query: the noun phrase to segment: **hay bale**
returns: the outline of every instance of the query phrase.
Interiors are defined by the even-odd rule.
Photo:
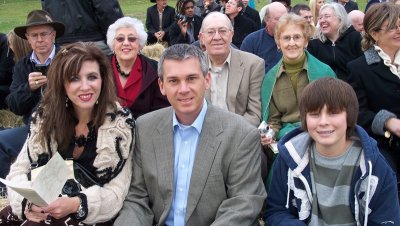
[[[8,205],[9,205],[7,198],[5,198],[1,197],[0,200],[0,210],[7,206]]]
[[[21,116],[18,116],[16,115],[12,112],[8,110],[0,110],[0,128],[10,128],[19,127],[23,125],[23,121]]]
[[[151,59],[158,61],[161,55],[165,49],[165,46],[160,43],[154,43],[156,44],[148,45],[144,46],[144,47],[141,52],[142,54]]]

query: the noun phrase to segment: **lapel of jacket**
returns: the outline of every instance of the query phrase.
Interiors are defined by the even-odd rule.
[[[243,76],[244,72],[243,62],[240,55],[239,51],[234,49],[235,48],[231,48],[231,58],[229,66],[229,71],[227,89],[227,102],[228,110],[232,112],[236,112],[235,110],[236,99],[241,82],[244,75]]]
[[[161,116],[165,119],[157,126],[157,136],[152,137],[154,148],[156,158],[154,167],[158,168],[157,169],[159,191],[161,192],[161,196],[164,200],[164,205],[165,209],[160,219],[164,219],[167,217],[168,211],[172,203],[173,194],[174,178],[174,160],[173,137],[172,116],[173,112],[171,107],[166,113]]]
[[[390,71],[390,69],[385,65],[384,64],[382,60],[379,63],[370,65],[370,66],[375,73],[377,75],[381,77],[385,80],[396,83],[396,84],[400,84],[400,79]]]
[[[198,146],[196,153],[195,161],[193,166],[192,173],[189,190],[186,212],[185,223],[189,219],[198,203],[205,185],[207,181],[209,173],[211,169],[216,154],[222,138],[219,136],[223,133],[223,129],[217,114],[212,106],[208,104],[208,110],[205,117],[201,134],[200,134]]]

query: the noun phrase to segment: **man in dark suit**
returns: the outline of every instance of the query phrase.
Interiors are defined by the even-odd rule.
[[[239,48],[242,43],[243,39],[249,34],[257,30],[260,27],[256,27],[256,25],[252,20],[245,16],[242,16],[241,12],[244,6],[242,0],[229,0],[226,5],[225,14],[228,16],[232,23],[234,27],[234,34],[232,42],[234,44]]]
[[[171,45],[182,43],[190,44],[198,40],[198,36],[202,21],[202,17],[195,15],[194,10],[195,4],[194,0],[178,0],[177,5],[177,10],[183,17],[179,19],[174,22],[170,29],[170,39]]]
[[[259,13],[256,9],[252,9],[254,8],[248,6],[248,4],[249,0],[242,0],[243,6],[241,13],[241,15],[246,17],[250,19],[254,22],[256,26],[256,30],[260,29],[261,27],[261,22],[260,18]]]
[[[258,131],[241,117],[235,114],[217,108],[206,102],[204,98],[205,92],[210,86],[210,75],[208,71],[207,60],[202,51],[193,45],[178,44],[167,49],[161,57],[158,70],[160,79],[159,83],[162,93],[166,95],[172,106],[144,115],[137,120],[133,173],[130,189],[119,215],[114,224],[119,226],[132,225],[172,225],[176,226],[243,225],[258,225],[257,217],[262,207],[266,194],[260,175],[260,156],[261,150]]]
[[[158,42],[166,42],[170,45],[169,34],[170,27],[174,22],[175,11],[173,7],[167,5],[167,0],[151,0],[151,2],[155,2],[156,4],[152,6],[147,9],[146,20],[146,25],[148,36],[147,43],[152,44]]]

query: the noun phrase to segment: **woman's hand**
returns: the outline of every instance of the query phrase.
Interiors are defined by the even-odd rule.
[[[68,215],[72,213],[76,213],[78,210],[80,205],[80,201],[79,197],[59,197],[54,201],[47,206],[48,207],[43,208],[45,212],[50,214],[53,218],[59,219]]]
[[[26,217],[29,221],[38,222],[36,223],[42,222],[47,219],[47,218],[49,214],[47,213],[46,212],[43,207],[40,207],[35,205],[31,203],[28,203],[26,206],[24,213]]]
[[[400,119],[394,118],[390,118],[390,119],[386,121],[385,126],[388,131],[398,137],[400,137]]]
[[[274,142],[276,141],[274,140],[273,137],[268,136],[264,135],[260,135],[261,137],[261,144],[264,146],[266,146]]]

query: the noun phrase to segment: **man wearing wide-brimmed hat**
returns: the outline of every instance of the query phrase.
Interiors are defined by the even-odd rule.
[[[22,115],[24,119],[24,123],[27,125],[33,109],[41,99],[47,80],[45,72],[39,68],[46,68],[50,64],[56,53],[57,49],[54,43],[56,38],[62,36],[65,28],[63,24],[52,20],[50,16],[47,12],[40,10],[33,10],[28,14],[26,24],[15,28],[14,31],[20,38],[27,39],[33,51],[25,57],[15,64],[13,75],[13,80],[10,87],[10,94],[6,97],[6,102],[10,110],[18,115]],[[19,153],[26,138],[28,130],[26,126],[18,128],[8,129],[0,131],[0,177],[4,178],[8,173],[11,162]]]

